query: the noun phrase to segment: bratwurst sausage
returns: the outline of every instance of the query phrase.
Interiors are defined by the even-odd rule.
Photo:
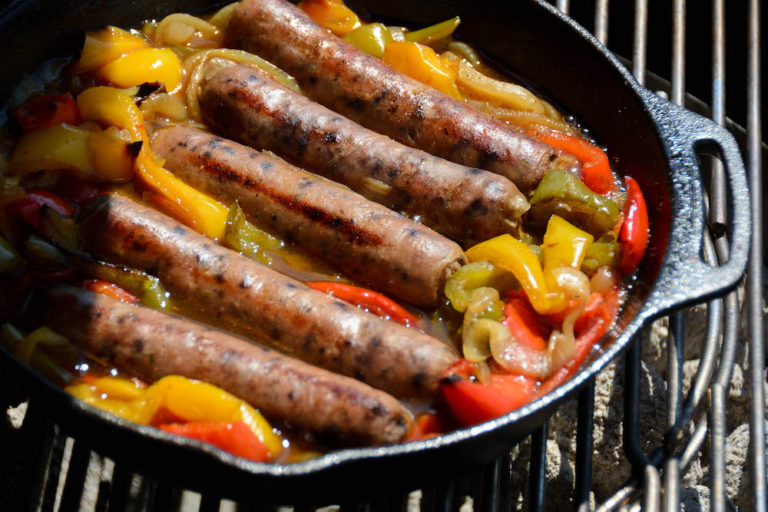
[[[305,361],[357,379],[401,397],[433,395],[437,390],[441,374],[458,356],[445,344],[425,334],[358,309],[221,246],[164,215],[125,197],[113,194],[94,199],[80,221],[86,244],[91,252],[111,262],[142,270],[157,276],[172,295],[218,324],[256,340],[271,340],[277,348]]]
[[[363,52],[314,22],[300,9],[284,0],[243,0],[234,11],[227,30],[227,44],[259,55],[293,76],[309,97],[367,127],[384,134],[402,143],[467,166],[480,168],[506,176],[525,192],[530,191],[553,164],[561,165],[556,150],[485,115],[458,101],[396,71],[378,59]]]
[[[311,435],[322,442],[350,445],[375,445],[396,443],[404,438],[411,422],[411,415],[395,398],[358,381],[316,367],[209,327],[162,313],[142,306],[124,303],[103,295],[76,288],[56,288],[45,292],[35,300],[36,321],[52,327],[95,358],[153,380],[169,375],[179,375],[204,381],[219,387],[250,403],[269,419]]]
[[[420,217],[422,223],[449,237],[468,245],[508,232],[517,225],[519,219],[529,206],[524,196],[508,179],[490,172],[463,166],[406,146],[357,124],[279,84],[264,71],[241,65],[230,66],[218,71],[212,65],[208,68],[213,75],[202,83],[199,105],[204,117],[219,133],[255,148],[274,151],[300,167],[311,170],[350,187],[357,192],[392,209]]]
[[[166,159],[165,166],[193,187],[227,202],[238,201],[242,207],[257,223],[302,246],[336,266],[348,276],[417,305],[435,306],[442,294],[444,282],[464,261],[463,252],[458,245],[428,228],[327,180],[320,178],[252,149],[193,128],[175,127],[159,132],[152,144],[154,152]]]

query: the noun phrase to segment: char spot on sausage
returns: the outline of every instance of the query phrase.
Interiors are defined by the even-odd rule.
[[[347,102],[348,106],[352,109],[356,111],[361,112],[365,109],[365,104],[361,99],[357,98],[351,98],[347,100]]]
[[[426,374],[423,372],[418,372],[412,376],[411,380],[411,384],[414,389],[419,389],[423,388],[426,382],[427,378]]]
[[[372,412],[375,416],[380,417],[385,416],[387,412],[386,408],[380,405],[377,405],[372,408]]]
[[[172,233],[173,234],[179,236],[184,236],[188,233],[187,232],[181,225],[178,225],[173,228]]]
[[[379,347],[382,343],[382,339],[378,336],[374,336],[369,340],[369,345],[371,349],[375,349]]]
[[[308,80],[311,85],[315,85],[317,83],[318,79],[316,76],[310,76],[309,75]]]
[[[384,100],[388,93],[387,91],[382,91],[376,95],[373,100],[373,103],[377,105],[381,103]]]
[[[177,144],[178,147],[187,147],[187,142],[185,141],[179,141]]]
[[[208,142],[208,146],[213,149],[218,149],[224,140],[220,138],[213,138]]]
[[[250,74],[247,79],[247,80],[252,83],[256,83],[260,80],[255,75],[251,74]]]
[[[339,142],[339,137],[337,133],[335,132],[328,132],[324,134],[323,138],[323,142],[327,144],[335,144]]]
[[[288,393],[287,396],[289,400],[294,400],[295,398],[295,396],[293,392],[292,391]]]
[[[144,342],[142,339],[138,338],[133,341],[133,352],[136,353],[141,353],[143,350],[144,346]]]
[[[210,151],[207,151],[203,152],[203,157],[207,159],[211,159],[213,155],[212,154]]]
[[[223,274],[220,272],[216,272],[218,273],[215,273],[214,277],[217,283],[223,283],[225,279]]]
[[[297,287],[297,286],[290,282],[286,282],[288,283],[285,283],[284,287],[288,289],[296,289]]]
[[[236,100],[238,96],[238,95],[236,90],[232,90],[228,92],[228,97],[233,100]]]
[[[349,309],[349,307],[346,303],[339,301],[335,301],[333,304],[339,309],[345,311]]]
[[[268,161],[264,161],[259,164],[260,169],[264,171],[268,171],[273,170],[274,166],[273,162]]]
[[[391,168],[387,173],[388,177],[390,180],[394,180],[397,176],[400,171],[396,168]]]
[[[419,236],[420,232],[418,229],[408,227],[410,228],[406,228],[405,231],[410,237],[414,237]]]
[[[273,326],[270,332],[270,336],[272,339],[277,340],[281,339],[281,335],[282,335],[281,331],[278,326]]]
[[[465,210],[467,215],[472,216],[482,216],[488,214],[488,208],[480,197],[471,202]]]
[[[483,172],[481,169],[475,168],[467,168],[465,172],[466,172],[467,175],[477,175],[482,173]]]

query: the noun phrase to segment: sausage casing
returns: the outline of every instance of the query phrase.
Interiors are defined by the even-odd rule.
[[[307,362],[357,379],[401,397],[435,395],[441,374],[458,357],[450,347],[426,334],[365,312],[327,295],[221,246],[160,213],[119,195],[100,196],[92,202],[80,221],[88,249],[106,260],[138,269],[157,276],[173,296],[201,311],[211,321],[254,339],[272,341],[277,348]]]
[[[323,370],[215,329],[141,306],[124,303],[103,295],[76,288],[55,288],[37,296],[34,302],[40,315],[35,320],[51,327],[97,359],[153,380],[169,375],[179,375],[204,381],[219,387],[247,401],[271,420],[312,435],[315,439],[336,444],[391,444],[403,440],[411,422],[411,414],[392,396],[353,379]]]
[[[443,234],[466,245],[470,245],[510,231],[529,207],[524,195],[506,178],[490,172],[457,164],[404,145],[366,128],[279,84],[264,71],[236,64],[216,71],[201,85],[200,106],[204,117],[219,133],[255,148],[273,151],[297,165],[344,184],[368,198],[381,203],[391,209],[419,217],[421,222]]]
[[[419,82],[399,73],[382,61],[363,52],[314,22],[300,9],[284,0],[243,0],[234,11],[227,30],[227,44],[259,55],[295,77],[304,93],[316,101],[369,128],[384,134],[402,143],[458,163],[491,171],[507,177],[525,192],[531,191],[554,163],[559,164],[557,150]]]
[[[285,162],[242,145],[193,128],[175,127],[160,131],[152,143],[152,149],[166,160],[165,166],[190,185],[227,202],[238,201],[244,210],[261,225],[287,239],[295,242],[334,265],[351,278],[419,306],[435,306],[441,298],[445,280],[464,260],[463,252],[457,244],[430,229],[334,183],[293,167]]]

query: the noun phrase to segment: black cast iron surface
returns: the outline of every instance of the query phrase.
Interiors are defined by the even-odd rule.
[[[343,494],[348,499],[439,482],[461,471],[471,471],[500,454],[542,424],[555,407],[623,350],[643,323],[670,310],[733,289],[744,273],[750,228],[747,185],[736,145],[729,133],[704,118],[674,106],[640,87],[626,70],[592,36],[547,4],[530,1],[510,5],[484,1],[467,2],[451,1],[420,3],[372,0],[352,3],[380,16],[422,25],[457,14],[463,18],[458,37],[473,42],[502,67],[513,70],[588,126],[596,138],[607,146],[616,168],[638,179],[648,199],[652,235],[648,252],[616,327],[605,339],[602,347],[572,380],[545,397],[502,418],[428,441],[389,447],[338,451],[309,462],[286,466],[249,463],[194,441],[175,438],[152,428],[131,424],[78,402],[17,364],[6,351],[0,351],[1,365],[19,376],[35,396],[45,397],[51,414],[67,433],[87,440],[92,449],[183,487],[203,489],[214,484],[222,495],[245,499],[257,485],[264,499],[323,502]],[[109,23],[128,26],[175,11],[188,11],[213,6],[204,2],[99,1],[81,2],[77,8],[45,0],[12,3],[0,16],[0,51],[5,60],[0,77],[0,93],[4,97],[19,76],[47,58],[75,53],[84,30]],[[730,261],[719,267],[708,266],[701,258],[704,212],[697,153],[715,150],[727,164],[732,210]],[[297,487],[306,491],[296,496]]]

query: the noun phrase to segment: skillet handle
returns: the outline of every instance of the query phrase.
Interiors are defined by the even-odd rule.
[[[750,243],[752,222],[749,192],[744,165],[736,141],[727,130],[706,118],[675,105],[644,89],[643,95],[649,110],[667,143],[666,149],[670,160],[671,182],[672,218],[665,261],[650,299],[656,315],[721,294],[734,288],[741,280],[746,270]],[[727,262],[718,266],[705,262],[702,257],[702,247],[704,232],[705,207],[696,151],[718,155],[724,164],[729,191],[730,243]]]

